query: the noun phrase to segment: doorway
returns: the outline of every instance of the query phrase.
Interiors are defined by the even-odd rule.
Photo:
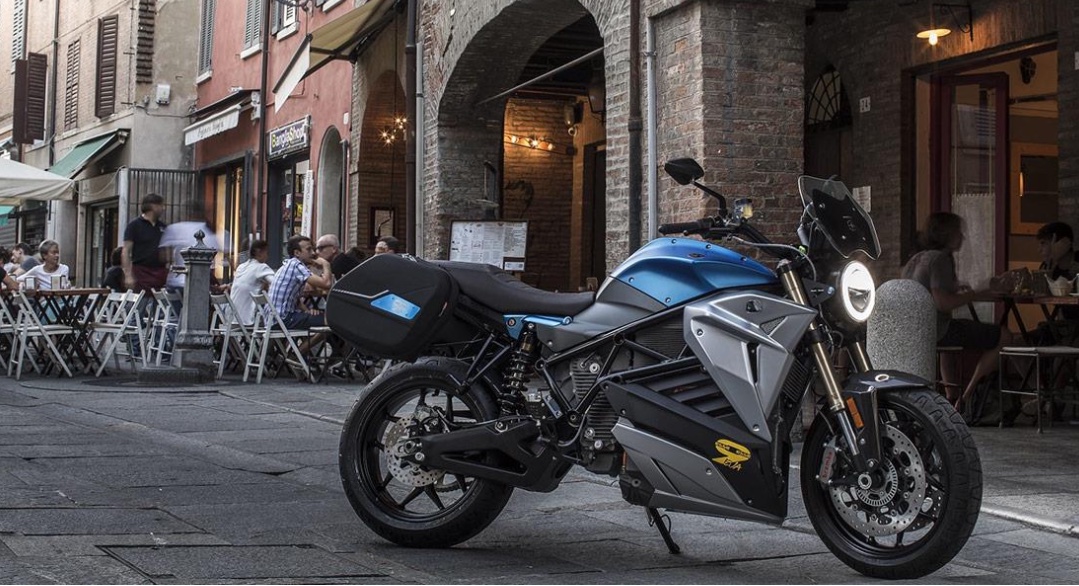
[[[98,286],[106,271],[111,264],[111,255],[119,239],[118,227],[119,219],[118,202],[114,201],[109,203],[90,207],[91,221],[91,227],[89,233],[89,241],[86,246],[87,254],[85,265],[88,270],[82,279],[84,286]]]

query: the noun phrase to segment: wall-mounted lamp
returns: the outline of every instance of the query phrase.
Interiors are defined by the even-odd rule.
[[[557,154],[562,154],[571,155],[575,154],[575,150],[572,146],[568,147],[560,146],[544,137],[537,137],[521,136],[513,134],[507,134],[504,138],[505,142],[534,150],[551,152]]]
[[[951,29],[941,26],[937,26],[936,18],[938,14],[942,16],[950,16],[952,23],[960,32],[968,34],[973,43],[973,12],[970,2],[964,3],[932,3],[930,10],[930,28],[917,33],[917,38],[927,39],[930,45],[936,45],[939,38],[952,33]],[[962,17],[965,10],[965,19]]]

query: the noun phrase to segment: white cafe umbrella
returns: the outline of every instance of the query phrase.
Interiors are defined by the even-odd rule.
[[[28,200],[50,200],[73,199],[74,181],[65,177],[8,159],[0,159],[0,205],[10,205],[17,206],[22,205]]]

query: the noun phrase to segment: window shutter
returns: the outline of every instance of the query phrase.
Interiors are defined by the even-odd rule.
[[[275,35],[282,27],[282,20],[281,16],[282,10],[282,6],[273,0],[269,0],[271,3],[270,13],[271,11],[271,32]]]
[[[245,22],[245,27],[244,48],[250,48],[259,44],[261,40],[261,36],[262,0],[247,0],[247,4]]]
[[[325,5],[326,0],[315,0],[315,6],[317,7],[321,7],[324,3]]]
[[[284,8],[284,15],[283,22],[284,26],[289,26],[296,22],[297,18],[297,7],[294,5],[285,5]]]
[[[12,61],[23,59],[24,55],[25,47],[26,5],[26,0],[15,0],[13,12],[14,13],[13,32],[12,57]]]
[[[44,139],[48,59],[44,54],[29,53],[26,59],[16,60],[14,109],[13,116],[13,141],[20,144],[32,144],[35,139]]]
[[[138,11],[138,24],[136,52],[136,83],[151,83],[153,79],[153,61],[156,13],[156,0],[139,0]]]
[[[117,64],[118,34],[118,15],[111,15],[99,20],[95,116],[102,118],[112,115],[116,108],[116,86]]]
[[[79,39],[75,39],[68,46],[65,82],[64,125],[64,130],[70,130],[76,128],[78,124],[79,73],[80,63],[81,44]]]
[[[200,74],[208,72],[212,69],[212,62],[214,23],[215,15],[215,0],[203,0],[202,6],[198,72]]]

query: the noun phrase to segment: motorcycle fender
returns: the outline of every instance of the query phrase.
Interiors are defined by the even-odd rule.
[[[873,461],[882,462],[879,421],[877,416],[878,410],[878,393],[929,387],[930,383],[919,377],[898,371],[877,370],[852,375],[848,380],[841,394],[851,420],[859,450],[864,462]]]

